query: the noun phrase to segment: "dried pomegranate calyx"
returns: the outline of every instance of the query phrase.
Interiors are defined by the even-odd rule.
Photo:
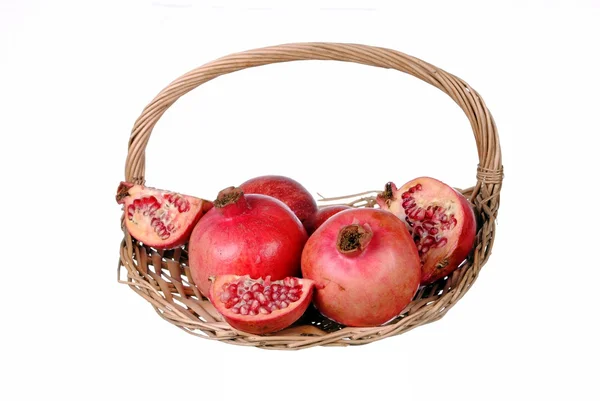
[[[384,187],[384,191],[378,194],[377,199],[378,197],[378,201],[380,201],[388,205],[394,200],[395,200],[395,196],[394,195],[397,190],[396,185],[392,182],[387,182]]]
[[[231,186],[220,191],[217,198],[214,202],[214,206],[217,208],[222,208],[232,203],[236,203],[239,198],[243,195],[243,191],[238,188]]]
[[[350,224],[340,229],[337,239],[337,248],[339,252],[348,256],[359,254],[366,248],[372,237],[373,233],[368,224],[363,225],[357,224]]]

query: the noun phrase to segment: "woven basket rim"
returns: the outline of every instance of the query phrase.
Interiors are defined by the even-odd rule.
[[[143,110],[134,125],[129,140],[125,171],[125,181],[141,184],[145,184],[145,150],[154,126],[168,108],[182,96],[202,84],[220,76],[244,69],[275,63],[304,60],[328,60],[350,62],[397,70],[414,76],[440,89],[456,102],[470,121],[477,147],[479,160],[476,171],[476,184],[462,191],[472,204],[479,223],[474,250],[462,267],[444,279],[419,289],[413,301],[398,318],[383,326],[362,328],[346,327],[326,328],[326,324],[309,321],[272,335],[259,336],[235,330],[222,320],[210,302],[202,298],[193,284],[187,264],[186,246],[170,251],[159,251],[145,246],[131,237],[125,228],[122,215],[121,221],[124,237],[121,243],[118,271],[118,281],[125,284],[149,302],[162,318],[191,334],[230,343],[270,349],[300,349],[320,345],[356,345],[368,343],[403,333],[421,325],[433,322],[444,316],[451,307],[457,303],[473,284],[490,255],[493,244],[503,176],[500,146],[495,121],[480,95],[463,80],[422,60],[391,49],[360,44],[315,42],[285,44],[249,50],[224,56],[185,73],[165,87]],[[358,202],[352,198],[345,199],[355,207],[373,207],[374,195],[362,194]]]

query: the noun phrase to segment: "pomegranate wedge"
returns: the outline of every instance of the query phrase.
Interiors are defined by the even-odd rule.
[[[125,217],[125,226],[132,236],[146,245],[161,249],[171,249],[185,244],[188,240],[195,225],[204,214],[213,207],[212,202],[191,196],[125,182],[121,182],[118,188],[116,197],[117,203],[124,205]]]
[[[312,299],[314,284],[312,280],[291,277],[287,277],[282,280],[271,281],[269,277],[251,280],[250,276],[223,275],[216,277],[210,287],[209,298],[218,311],[231,326],[239,330],[254,334],[267,334],[281,330],[291,325],[304,314]]]
[[[420,177],[409,182],[397,189],[394,183],[390,182],[386,184],[384,191],[378,195],[377,202],[382,209],[391,211],[405,223],[409,230],[417,247],[422,265],[422,284],[429,284],[451,273],[463,262],[473,248],[476,231],[476,223],[474,214],[470,204],[466,198],[451,187],[438,180],[427,177]]]

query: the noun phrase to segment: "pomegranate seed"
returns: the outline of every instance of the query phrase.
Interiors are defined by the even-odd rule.
[[[408,215],[412,213],[413,211],[417,209],[417,205],[415,204],[414,204],[409,207],[405,209],[405,213]]]
[[[435,243],[435,239],[432,237],[429,236],[425,238],[423,242],[423,245],[428,247]]]
[[[285,293],[281,293],[283,294],[280,294],[279,299],[279,301],[283,301],[287,299],[287,295]]]
[[[448,219],[447,215],[446,214],[442,214],[440,217],[440,221],[442,222],[446,222]]]
[[[287,300],[294,302],[298,300],[299,298],[297,294],[288,294],[287,298],[289,299]]]
[[[231,294],[227,292],[223,292],[220,297],[220,299],[222,302],[226,302],[227,301],[231,298]]]
[[[279,309],[277,305],[274,303],[272,304],[271,304],[270,308],[272,312],[273,312]]]
[[[426,221],[422,223],[423,228],[427,230],[432,229],[430,228],[434,227],[434,223],[430,221]]]
[[[255,292],[260,291],[262,291],[261,285],[257,283],[256,283],[252,285],[251,290],[251,291]]]
[[[290,281],[290,287],[294,287],[298,285],[299,283],[297,278],[293,277],[292,277]]]
[[[254,295],[255,300],[257,300],[261,305],[265,305],[267,303],[267,299],[263,293],[257,292]]]
[[[406,209],[416,204],[414,198],[406,198],[402,203],[403,210],[404,209]]]
[[[188,201],[184,199],[184,202],[179,206],[178,211],[182,213],[185,212],[189,211],[191,207]]]
[[[270,311],[268,310],[263,306],[262,305],[259,309],[259,313],[262,314],[270,314]]]
[[[247,292],[243,294],[242,298],[243,299],[241,300],[248,301],[252,298],[252,294],[248,292]]]
[[[274,301],[278,300],[278,299],[280,295],[281,294],[275,293],[272,296],[272,300]]]
[[[300,291],[300,289],[296,287],[295,287],[291,289],[290,289],[288,293],[288,298],[291,295],[298,295],[298,294]]]
[[[411,197],[411,193],[407,191],[408,192],[404,192],[401,196],[403,200],[404,199]]]
[[[271,287],[272,291],[275,293],[279,292],[279,291],[281,287],[281,286],[277,284],[273,284]]]
[[[421,184],[417,184],[415,187],[417,191],[420,191],[422,189],[422,185]]]
[[[426,211],[425,216],[429,219],[433,217],[434,213],[434,212],[431,208],[431,206],[429,206]]]
[[[420,236],[421,238],[425,233],[425,229],[421,226],[417,226],[414,231],[416,235]]]
[[[282,301],[280,305],[281,310],[282,309],[286,308],[289,304],[285,301]]]
[[[242,305],[240,308],[240,314],[244,315],[248,315],[249,311],[248,306],[246,305]]]
[[[234,307],[236,308],[232,308],[231,311],[232,313],[239,314],[240,312],[240,308]]]
[[[254,299],[250,305],[250,310],[255,311],[257,311],[260,305],[259,301],[255,299]]]
[[[419,221],[424,219],[425,215],[425,211],[424,209],[419,207],[417,212],[416,215],[416,219],[419,220]]]
[[[289,287],[282,287],[280,291],[280,294],[287,294],[289,290]]]
[[[259,313],[258,312],[254,310],[250,310],[249,313],[249,315],[254,316],[255,316]]]
[[[435,228],[431,228],[429,231],[429,234],[432,235],[436,235],[439,231],[438,229],[434,227]]]
[[[447,238],[443,237],[435,244],[435,247],[438,248],[442,247],[446,245],[448,241]]]
[[[424,254],[428,252],[430,248],[428,247],[430,246],[424,246],[421,250],[422,254]]]
[[[413,193],[417,190],[416,189],[413,185],[413,187],[409,188],[409,192],[412,193]]]
[[[416,216],[418,212],[418,208],[414,208],[408,213],[408,217],[413,220],[416,220]]]

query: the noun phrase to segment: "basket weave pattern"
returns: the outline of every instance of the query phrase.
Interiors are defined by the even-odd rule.
[[[477,146],[479,159],[475,186],[461,191],[474,206],[479,225],[474,251],[462,267],[446,278],[420,289],[413,300],[400,316],[384,326],[363,328],[343,327],[323,317],[312,308],[292,327],[269,336],[260,336],[237,331],[224,322],[210,302],[201,296],[192,281],[188,263],[186,246],[170,251],[159,251],[145,246],[132,238],[122,224],[124,236],[120,249],[118,281],[127,285],[150,303],[159,315],[169,322],[194,335],[236,344],[273,349],[299,349],[319,345],[359,345],[402,333],[418,326],[438,320],[466,293],[491,254],[503,176],[500,147],[495,123],[482,98],[463,80],[421,60],[393,50],[363,45],[330,43],[296,43],[257,49],[234,54],[213,61],[185,74],[167,86],[144,110],[135,123],[130,138],[124,178],[131,183],[145,184],[145,150],[153,128],[165,111],[183,95],[202,84],[219,76],[247,68],[275,63],[299,60],[331,60],[357,63],[396,70],[412,75],[440,89],[454,100],[465,113],[471,124]],[[368,196],[361,206],[372,206]],[[126,277],[122,277],[122,266],[126,271]]]

